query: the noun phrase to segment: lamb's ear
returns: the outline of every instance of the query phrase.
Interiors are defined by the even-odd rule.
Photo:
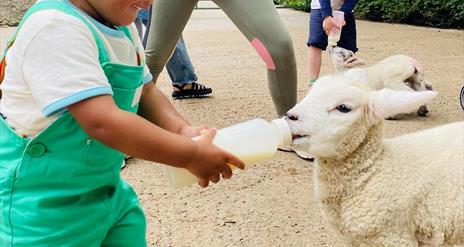
[[[368,110],[370,118],[373,122],[376,122],[383,118],[391,117],[397,114],[404,113],[409,113],[417,109],[422,105],[429,103],[439,92],[433,91],[423,91],[419,92],[415,91],[397,91],[385,88],[381,90],[372,92],[370,98],[370,102],[367,110]]]

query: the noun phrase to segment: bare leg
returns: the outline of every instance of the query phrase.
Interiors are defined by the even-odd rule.
[[[318,48],[313,46],[309,46],[308,51],[308,56],[309,76],[309,80],[312,81],[316,80],[319,76],[321,67],[322,59],[322,50]]]

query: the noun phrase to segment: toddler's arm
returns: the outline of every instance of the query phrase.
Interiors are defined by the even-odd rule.
[[[154,84],[155,83],[150,82],[145,85],[142,93],[138,114],[149,121],[164,129],[177,134],[181,134],[184,129],[190,127],[190,125],[175,109],[171,103],[167,98]],[[198,136],[201,133],[197,133]]]
[[[218,182],[221,176],[229,179],[232,173],[227,163],[243,169],[245,165],[238,158],[212,144],[215,131],[211,130],[202,138],[198,141],[193,141],[189,138],[165,130],[153,124],[140,116],[118,109],[111,95],[103,95],[84,100],[67,107],[70,112],[88,135],[100,141],[106,145],[127,154],[140,158],[177,167],[186,168],[200,179],[200,186],[206,187],[209,181]],[[148,85],[149,91],[143,93],[142,110],[147,118],[154,121],[162,127],[172,124],[178,129],[189,125],[184,121],[179,120],[180,116],[165,97],[156,87]],[[152,96],[158,96],[162,99],[153,99]],[[149,103],[154,105],[147,107]]]

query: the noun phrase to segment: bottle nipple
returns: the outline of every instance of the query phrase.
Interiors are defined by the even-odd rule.
[[[328,43],[329,46],[332,47],[336,47],[338,42],[338,40],[336,40],[336,39],[329,36]]]
[[[281,148],[290,146],[292,142],[292,134],[287,122],[285,119],[281,118],[279,119],[275,119],[271,121],[271,123],[274,128],[279,139],[278,147]]]

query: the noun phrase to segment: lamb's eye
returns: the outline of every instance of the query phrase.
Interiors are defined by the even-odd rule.
[[[348,106],[344,104],[340,104],[342,105],[337,106],[335,109],[339,111],[339,112],[346,113],[350,112],[352,109]]]

